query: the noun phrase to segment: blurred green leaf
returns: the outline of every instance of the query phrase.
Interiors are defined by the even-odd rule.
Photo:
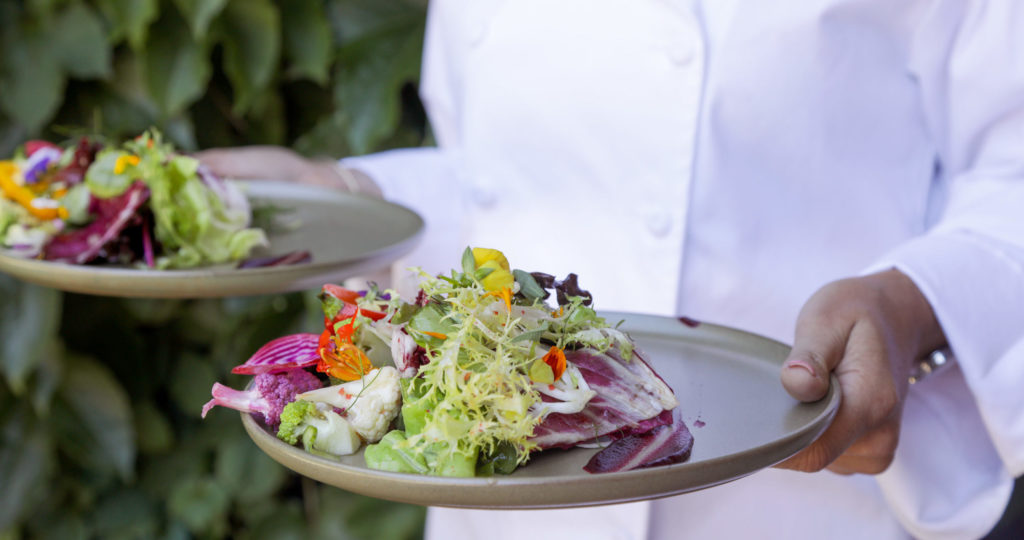
[[[426,508],[412,505],[380,500],[357,495],[350,504],[345,507],[346,522],[353,536],[365,540],[414,540],[423,537],[423,530]]]
[[[181,412],[198,418],[205,403],[210,400],[213,383],[217,381],[217,377],[208,361],[189,352],[180,357],[173,368],[169,385],[170,395]]]
[[[230,2],[224,12],[224,70],[234,90],[234,100],[233,111],[237,114],[242,114],[250,108],[255,98],[268,87],[280,57],[280,17],[277,7],[268,0],[250,0],[243,2]]]
[[[64,350],[59,342],[48,342],[39,357],[30,386],[31,390],[29,398],[34,409],[41,417],[49,413],[52,398],[62,379],[64,361]]]
[[[400,90],[405,84],[417,80],[420,68],[420,55],[424,30],[424,20],[420,17],[404,13],[379,30],[343,47],[340,52],[340,66],[335,85],[336,106],[348,112],[347,137],[354,153],[360,154],[368,152],[396,129],[400,118]]]
[[[42,355],[54,352],[53,345],[58,341],[57,332],[61,316],[61,294],[55,290],[19,282],[5,275],[0,276],[0,319],[0,370],[16,394],[24,391],[26,379],[38,363]]]
[[[250,120],[249,125],[249,132],[253,144],[282,145],[286,139],[286,114],[284,108],[284,104],[279,95],[273,92],[264,92],[256,101],[248,116]]]
[[[0,484],[4,493],[0,500],[0,531],[6,530],[47,497],[54,468],[54,445],[49,433],[25,404],[16,404],[11,400],[5,400],[5,404],[0,407]]]
[[[192,40],[189,29],[176,13],[168,11],[158,23],[160,30],[152,35],[141,52],[139,58],[143,66],[143,76],[150,95],[163,114],[169,117],[178,114],[203,94],[211,74],[211,65],[204,46]]]
[[[132,415],[127,393],[107,367],[94,360],[84,357],[70,356],[66,362],[64,379],[58,393],[59,398],[55,403],[53,420],[60,447],[71,457],[86,467],[97,472],[109,471],[116,472],[124,481],[133,477],[136,452]]]
[[[45,20],[49,20],[57,8],[68,3],[68,0],[28,0],[24,3],[29,13],[38,18]]]
[[[166,416],[149,400],[133,405],[134,411],[134,424],[137,437],[137,445],[140,452],[148,454],[159,453],[170,450],[174,442],[174,434],[172,426]]]
[[[31,31],[27,34],[22,32],[0,36],[0,108],[13,119],[21,124],[31,133],[36,133],[53,117],[63,98],[65,78],[59,62],[47,41],[47,36]]]
[[[105,37],[105,32],[100,18],[93,9],[83,3],[74,3],[56,15],[52,32],[54,38],[51,44],[55,54],[65,71],[73,76],[81,78],[98,78],[110,76],[111,71],[111,51]]]
[[[152,497],[166,499],[169,486],[187,479],[199,478],[204,475],[208,460],[207,451],[202,445],[192,444],[187,440],[179,438],[181,442],[175,447],[173,452],[153,456],[141,462],[139,487]]]
[[[190,478],[176,484],[171,490],[168,500],[168,509],[171,516],[181,520],[193,534],[211,534],[223,526],[229,504],[229,497],[225,490],[212,478]]]
[[[158,0],[96,0],[97,5],[108,22],[110,28],[107,33],[107,40],[111,43],[117,43],[126,38],[132,49],[138,50],[146,43],[150,26],[160,15]]]
[[[30,524],[31,536],[40,540],[88,540],[90,536],[89,530],[82,516],[69,512],[65,509],[61,508],[40,513]]]
[[[294,77],[306,77],[320,84],[325,84],[328,79],[330,66],[332,62],[333,45],[330,27],[323,11],[323,2],[319,0],[282,0],[281,11],[285,53],[290,65],[290,74]]]
[[[244,436],[226,441],[218,447],[214,468],[216,478],[219,484],[241,503],[254,502],[267,498],[280,489],[287,478],[288,474],[284,468],[261,451],[248,437]]]
[[[135,489],[121,489],[112,493],[106,494],[100,501],[91,516],[92,528],[96,536],[108,540],[124,540],[152,538],[156,533],[159,523],[156,505],[146,494]]]
[[[313,540],[352,540],[356,538],[349,530],[347,523],[346,513],[344,509],[350,507],[357,495],[331,486],[323,485],[318,485],[311,489],[314,493],[317,504],[315,514],[310,527],[310,535]]]
[[[238,536],[238,540],[305,540],[309,537],[306,533],[306,522],[300,506],[294,502],[278,505],[272,512],[265,514],[248,530]],[[337,535],[334,540],[339,540]]]
[[[200,42],[204,40],[211,23],[223,10],[228,0],[174,0],[176,5],[187,21],[193,35]]]
[[[183,306],[183,301],[174,299],[126,298],[120,300],[127,313],[140,326],[158,327],[167,324],[180,313]]]

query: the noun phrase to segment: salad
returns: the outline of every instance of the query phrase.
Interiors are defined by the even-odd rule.
[[[537,451],[578,446],[603,447],[585,467],[588,472],[606,472],[679,462],[687,459],[694,439],[676,413],[677,399],[666,383],[649,367],[629,337],[595,312],[589,292],[580,289],[575,273],[560,281],[547,274],[513,270],[500,250],[467,247],[458,270],[434,277],[417,270],[422,280],[417,297],[405,300],[373,286],[361,292],[325,284],[321,293],[325,327],[320,334],[296,334],[272,340],[232,372],[255,375],[247,390],[237,390],[215,383],[202,415],[218,405],[256,414],[281,440],[327,458],[353,454],[366,444],[364,458],[369,468],[398,472],[461,477],[511,473]]]
[[[250,227],[252,212],[246,197],[236,186],[209,173],[196,159],[178,153],[153,129],[119,146],[109,146],[84,138],[68,149],[43,141],[30,141],[9,161],[0,161],[0,247],[17,256],[78,264],[95,263],[116,263],[162,269],[185,268],[236,261],[246,258],[254,248],[267,245],[267,236],[261,229]]]

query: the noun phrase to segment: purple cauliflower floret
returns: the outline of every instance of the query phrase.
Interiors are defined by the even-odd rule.
[[[249,390],[237,390],[215,382],[212,391],[213,399],[205,404],[201,415],[205,417],[209,410],[218,405],[249,413],[260,413],[267,426],[275,426],[279,424],[282,410],[289,403],[295,400],[296,395],[323,387],[321,381],[314,375],[300,368],[272,373],[257,374]]]

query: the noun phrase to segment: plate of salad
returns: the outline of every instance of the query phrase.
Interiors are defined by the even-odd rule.
[[[246,388],[237,390],[216,382],[202,416],[218,405],[241,411],[245,429],[260,448],[284,466],[316,480],[365,495],[420,505],[512,509],[569,507],[616,503],[670,496],[733,481],[788,458],[813,442],[828,427],[840,403],[835,380],[827,396],[816,403],[799,403],[785,393],[777,376],[790,348],[784,344],[735,329],[689,320],[637,314],[599,312],[574,273],[560,279],[544,273],[512,270],[504,255],[494,249],[466,248],[460,268],[436,277],[422,273],[417,297],[400,299],[392,290],[351,291],[331,284],[322,287],[323,331],[285,336],[269,342],[232,372],[254,376]]]
[[[415,212],[393,203],[323,188],[275,181],[226,180],[215,176],[195,159],[178,152],[154,130],[121,144],[104,144],[84,137],[66,149],[44,141],[30,141],[10,160],[0,161],[0,271],[23,280],[71,292],[102,295],[166,298],[237,296],[301,290],[384,266],[413,248],[423,230],[423,221]]]

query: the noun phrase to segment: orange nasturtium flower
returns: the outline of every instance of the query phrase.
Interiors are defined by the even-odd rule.
[[[529,378],[535,382],[551,384],[560,379],[564,373],[566,368],[566,358],[563,350],[556,346],[552,346],[546,354],[541,358],[536,359],[529,368]]]
[[[327,328],[320,336],[318,348],[319,359],[316,369],[338,379],[346,381],[358,380],[374,368],[371,362],[365,353],[351,342],[351,337],[354,332],[355,315],[359,312],[357,308],[352,310],[352,318],[347,324],[335,323],[327,320]]]

